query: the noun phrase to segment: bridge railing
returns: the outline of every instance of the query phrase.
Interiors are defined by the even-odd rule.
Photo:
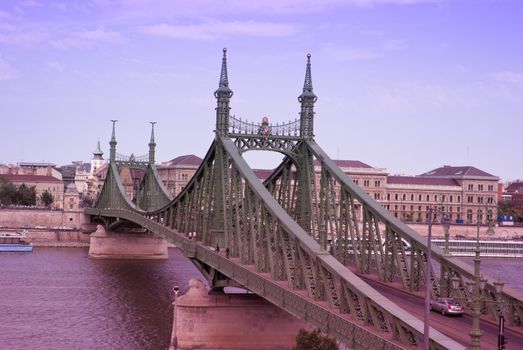
[[[232,115],[229,119],[229,133],[234,134],[259,135],[268,136],[270,135],[275,136],[300,136],[300,121],[297,119],[288,122],[272,124],[265,124],[254,122],[250,122],[247,120],[243,120]]]
[[[347,244],[354,249],[354,260],[360,273],[377,272],[382,281],[391,281],[396,276],[400,277],[405,288],[416,291],[421,289],[425,275],[426,264],[430,263],[431,292],[434,296],[451,294],[451,280],[454,275],[459,278],[462,292],[470,296],[465,286],[466,280],[474,281],[474,268],[460,259],[444,255],[442,248],[432,245],[432,261],[427,262],[427,240],[394,216],[368,195],[343,172],[314,141],[307,141],[309,148],[321,164],[322,178],[319,191],[321,196],[328,197],[320,214],[320,218],[315,229],[318,235],[318,241],[326,242],[329,231],[338,240],[333,243],[333,253],[342,263],[347,261]],[[504,312],[505,317],[512,326],[523,326],[523,294],[509,287],[504,289],[501,295],[497,295],[493,277],[484,276],[489,279],[483,295],[488,301],[487,306],[492,316],[497,319],[498,312]],[[433,260],[440,266],[440,276],[435,276],[432,264]]]

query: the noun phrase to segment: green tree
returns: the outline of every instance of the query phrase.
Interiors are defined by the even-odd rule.
[[[335,339],[331,338],[326,335],[323,335],[319,329],[309,332],[301,328],[296,338],[296,345],[292,350],[339,350],[339,347]]]
[[[18,187],[18,196],[17,194],[18,199],[16,204],[28,206],[32,206],[36,205],[36,191],[35,186],[28,187],[28,186],[23,183]]]
[[[502,201],[498,203],[497,214],[500,215],[513,216],[515,221],[518,222],[522,220],[522,217],[520,211],[514,206],[512,202],[508,201]]]
[[[4,205],[11,205],[16,204],[17,196],[17,189],[16,187],[8,178],[4,176],[5,177],[0,177],[0,203]]]
[[[48,207],[53,203],[54,199],[54,198],[51,193],[46,190],[41,194],[40,198],[42,202],[45,207]]]

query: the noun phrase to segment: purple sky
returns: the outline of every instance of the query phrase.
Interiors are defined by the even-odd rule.
[[[228,48],[229,82],[234,94],[231,104],[233,114],[254,121],[267,114],[274,123],[294,119],[300,110],[297,100],[303,84],[307,51],[311,53],[314,90],[317,96],[315,127],[316,140],[332,158],[359,160],[376,167],[387,168],[391,174],[419,174],[442,165],[472,165],[507,180],[523,179],[523,163],[520,158],[523,126],[523,2],[498,0],[370,0],[278,1],[274,0],[132,1],[19,1],[0,2],[0,163],[14,163],[22,161],[47,161],[62,165],[75,160],[89,161],[99,138],[107,156],[111,129],[110,119],[117,119],[118,153],[141,155],[146,153],[150,133],[148,121],[156,121],[157,161],[165,161],[180,155],[193,153],[203,157],[213,138],[215,100],[212,94],[217,87],[223,46]],[[246,158],[257,167],[273,167],[280,156],[254,156],[248,153]]]

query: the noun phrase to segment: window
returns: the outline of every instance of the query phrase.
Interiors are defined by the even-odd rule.
[[[422,200],[422,196],[423,195],[419,194],[418,199],[418,201],[421,201]]]
[[[374,193],[374,199],[379,200],[380,198],[380,193]]]
[[[390,193],[387,193],[387,200],[390,200]]]
[[[376,180],[375,183],[375,187],[380,187],[380,180]]]
[[[460,203],[461,202],[461,198],[459,195],[457,198],[457,202]]]
[[[494,186],[492,185],[488,185],[488,191],[494,191]]]
[[[370,181],[368,180],[364,180],[364,187],[369,187],[370,185]]]
[[[422,210],[422,206],[418,206],[418,211],[421,211]]]
[[[478,184],[478,191],[483,191],[483,184]]]
[[[468,184],[468,189],[469,191],[473,191],[473,184]]]
[[[429,202],[430,200],[428,193],[426,196],[426,201]]]
[[[480,196],[477,198],[477,202],[479,203],[483,203],[483,198],[484,197]]]
[[[399,197],[398,198],[398,193],[396,193],[395,196],[395,200],[397,201]]]
[[[356,179],[354,181],[356,185],[359,185],[359,181],[360,180]]]
[[[406,206],[404,205],[402,205],[402,210],[405,211]]]
[[[413,201],[414,201],[414,194],[411,194],[410,196],[410,200]]]
[[[406,199],[406,194],[403,194],[402,196],[402,200],[405,201]]]
[[[412,211],[414,210],[414,206],[412,204],[410,207],[411,212]]]
[[[467,217],[467,223],[472,223],[472,211],[470,208],[468,211],[467,209],[467,215],[466,213]]]
[[[438,200],[438,196],[436,195],[434,195],[434,201],[437,202]]]
[[[395,205],[394,208],[396,211],[398,209],[398,205]]]
[[[453,200],[453,196],[451,194],[449,200],[452,204]]]
[[[467,203],[473,203],[473,196],[467,196]]]

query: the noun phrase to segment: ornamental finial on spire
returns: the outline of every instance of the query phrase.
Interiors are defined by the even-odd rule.
[[[150,140],[149,145],[154,144],[155,144],[154,129],[154,125],[157,123],[155,122],[150,122],[150,123],[152,126],[151,132],[151,136]]]
[[[311,97],[316,98],[316,96],[313,92],[312,80],[311,71],[311,65],[310,61],[311,55],[309,52],[307,55],[307,57],[306,74],[302,93],[299,97],[299,99],[301,99],[305,97]]]
[[[226,93],[227,97],[231,97],[232,96],[232,92],[229,87],[227,69],[227,58],[226,56],[227,48],[223,48],[223,54],[221,70],[220,78],[219,83],[219,87],[215,92],[214,94],[216,98],[218,98],[218,94],[224,92],[222,93]]]

